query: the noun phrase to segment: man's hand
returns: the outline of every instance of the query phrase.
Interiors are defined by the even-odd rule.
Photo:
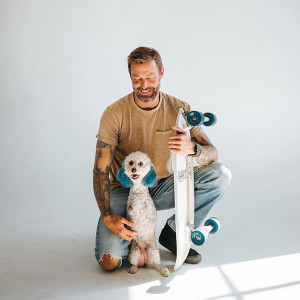
[[[103,216],[103,221],[107,228],[108,228],[114,233],[118,236],[128,241],[132,240],[134,236],[138,235],[138,231],[133,231],[126,228],[125,225],[132,227],[135,225],[130,221],[123,217],[118,215],[109,215],[104,217]]]
[[[183,155],[194,154],[194,151],[195,143],[190,140],[185,131],[180,128],[173,126],[172,129],[177,132],[178,132],[178,134],[170,136],[168,142],[170,151],[179,154]]]

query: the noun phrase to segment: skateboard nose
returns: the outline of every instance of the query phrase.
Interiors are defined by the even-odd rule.
[[[132,168],[131,172],[132,170],[132,173],[136,173],[136,168]]]

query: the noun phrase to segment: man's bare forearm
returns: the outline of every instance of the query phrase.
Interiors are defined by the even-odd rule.
[[[93,180],[94,192],[96,200],[102,216],[103,217],[107,216],[111,214],[110,207],[110,184],[109,173],[113,156],[114,154],[115,147],[104,143],[98,140],[97,143],[95,162],[93,173]]]
[[[110,186],[109,173],[100,171],[96,170],[98,171],[94,171],[93,178],[94,192],[96,200],[102,216],[106,216],[110,214],[110,198],[109,193],[110,195]]]
[[[197,163],[202,166],[205,166],[210,164],[215,161],[218,161],[218,157],[217,150],[209,141],[203,137],[202,136],[200,140],[198,140],[194,138],[192,140],[200,145],[201,151],[201,152],[200,156],[196,158]]]

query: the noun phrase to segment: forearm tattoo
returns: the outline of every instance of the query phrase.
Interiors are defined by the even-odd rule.
[[[93,180],[94,192],[96,200],[102,216],[106,216],[111,214],[110,207],[110,186],[109,173],[114,153],[114,147],[103,142],[99,140],[97,142],[95,162],[93,173]]]
[[[215,147],[206,139],[203,137],[202,136],[200,140],[198,140],[194,137],[191,140],[201,145],[201,152],[200,156],[196,158],[197,163],[200,165],[205,166],[210,164],[213,162],[218,160],[217,151]]]

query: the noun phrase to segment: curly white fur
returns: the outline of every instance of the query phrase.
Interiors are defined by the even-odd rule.
[[[150,171],[152,164],[150,158],[144,153],[138,151],[130,154],[125,159],[124,163],[125,173],[130,179],[132,183],[128,199],[127,208],[127,218],[135,224],[132,230],[138,231],[139,233],[132,241],[131,248],[128,259],[132,266],[128,270],[129,273],[133,274],[137,272],[139,266],[154,265],[160,274],[167,277],[170,273],[168,269],[161,263],[159,251],[156,246],[155,233],[157,215],[155,206],[149,192],[148,187],[143,184],[143,179]]]

